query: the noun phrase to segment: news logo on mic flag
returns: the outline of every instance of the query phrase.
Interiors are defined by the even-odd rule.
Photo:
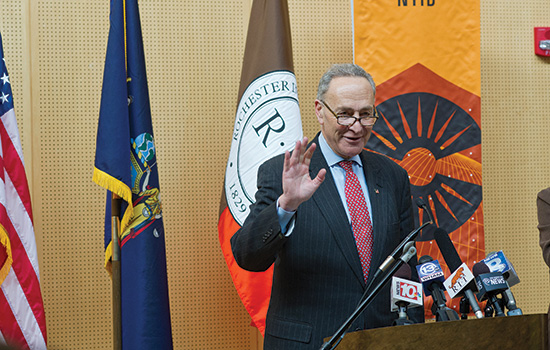
[[[1,33],[0,35],[0,52],[2,60],[0,62],[0,250],[0,344],[6,343],[21,349],[46,349],[47,340],[45,315],[40,286],[40,279],[30,195],[26,177],[22,150],[14,107],[13,94],[4,56]]]
[[[424,305],[423,304],[423,292],[422,284],[406,279],[393,276],[391,283],[391,311],[393,312],[398,310],[397,302],[402,301],[408,303],[410,308]]]
[[[483,273],[476,277],[476,285],[478,290],[477,297],[480,302],[486,300],[491,297],[491,294],[495,295],[501,293],[510,287],[507,284],[502,273],[498,272],[490,272],[488,273]]]
[[[296,79],[293,70],[292,48],[287,0],[254,0],[251,11],[240,82],[237,107],[233,131],[227,135],[231,138],[231,147],[226,169],[223,194],[221,199],[218,232],[222,251],[238,293],[247,311],[250,315],[254,326],[264,333],[266,315],[270,297],[273,271],[272,267],[264,272],[251,272],[241,269],[234,260],[230,244],[230,238],[242,225],[249,213],[249,207],[255,200],[257,169],[264,161],[293,148],[296,141],[303,137],[298,100]]]
[[[457,270],[456,270],[445,280],[443,284],[445,288],[449,294],[450,298],[455,298],[474,278],[473,274],[468,267],[466,263],[462,263]]]
[[[438,281],[442,283],[445,281],[444,274],[442,270],[438,261],[434,259],[433,261],[429,261],[422,264],[416,266],[420,282],[425,286],[424,291],[426,297],[432,294],[431,290],[427,287],[432,283]]]
[[[110,217],[111,213],[111,191],[122,199],[120,234],[122,341],[122,349],[172,349],[172,342],[162,205],[160,191],[157,158],[150,107],[140,20],[137,0],[111,0],[109,35],[106,54],[97,137],[93,181],[108,190],[107,198],[105,234],[105,261],[107,268],[112,254]]]
[[[511,287],[521,282],[511,262],[507,259],[502,250],[499,251],[490,254],[484,259],[480,261],[484,262],[487,265],[491,272],[499,272],[503,274],[509,286]]]

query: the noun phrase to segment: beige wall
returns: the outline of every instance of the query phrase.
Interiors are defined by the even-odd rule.
[[[55,349],[106,349],[112,346],[110,281],[103,267],[103,212],[105,191],[91,181],[103,67],[108,29],[109,1],[61,0],[1,0],[0,29],[14,93],[28,175],[31,187],[50,348]],[[260,340],[236,294],[219,248],[216,225],[226,159],[231,145],[228,132],[232,127],[251,0],[140,0],[140,7],[164,207],[174,343],[176,349],[255,349]],[[486,252],[503,249],[518,271],[522,282],[512,289],[525,313],[545,313],[549,299],[548,270],[541,259],[536,226],[535,200],[537,191],[550,185],[549,91],[550,61],[533,55],[533,26],[550,26],[550,6],[544,0],[483,1],[481,11],[482,133]],[[295,64],[305,135],[312,137],[317,130],[312,103],[318,78],[329,63],[353,60],[349,0],[289,0]]]

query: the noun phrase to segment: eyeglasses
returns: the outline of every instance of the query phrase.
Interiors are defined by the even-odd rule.
[[[358,118],[353,115],[346,112],[342,112],[341,114],[337,114],[328,106],[326,102],[319,100],[332,114],[336,118],[339,125],[351,127],[358,120],[361,126],[367,127],[371,127],[375,124],[379,117],[376,108],[373,104],[372,109],[368,109],[360,113],[360,117]]]

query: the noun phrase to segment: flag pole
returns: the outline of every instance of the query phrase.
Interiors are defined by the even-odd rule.
[[[121,302],[121,278],[120,255],[119,235],[120,227],[120,216],[121,198],[114,193],[112,193],[111,202],[111,237],[112,257],[111,261],[112,275],[112,289],[113,311],[113,350],[122,350],[122,331]]]

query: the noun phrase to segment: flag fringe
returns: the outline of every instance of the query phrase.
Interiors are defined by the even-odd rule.
[[[128,205],[121,221],[120,228],[120,232],[124,232],[129,223],[132,218],[133,214],[132,193],[130,188],[121,181],[102,171],[94,167],[93,177],[93,181],[100,186],[116,194],[129,204]],[[112,241],[105,250],[105,262],[104,266],[111,276]]]
[[[4,263],[0,268],[0,286],[7,276],[12,265],[13,260],[12,255],[11,246],[8,234],[4,227],[0,224],[0,245],[4,247],[6,251],[7,255]]]
[[[93,181],[100,186],[116,194],[129,204],[121,221],[121,232],[123,232],[131,219],[133,215],[132,193],[130,188],[121,181],[102,171],[94,167]]]

